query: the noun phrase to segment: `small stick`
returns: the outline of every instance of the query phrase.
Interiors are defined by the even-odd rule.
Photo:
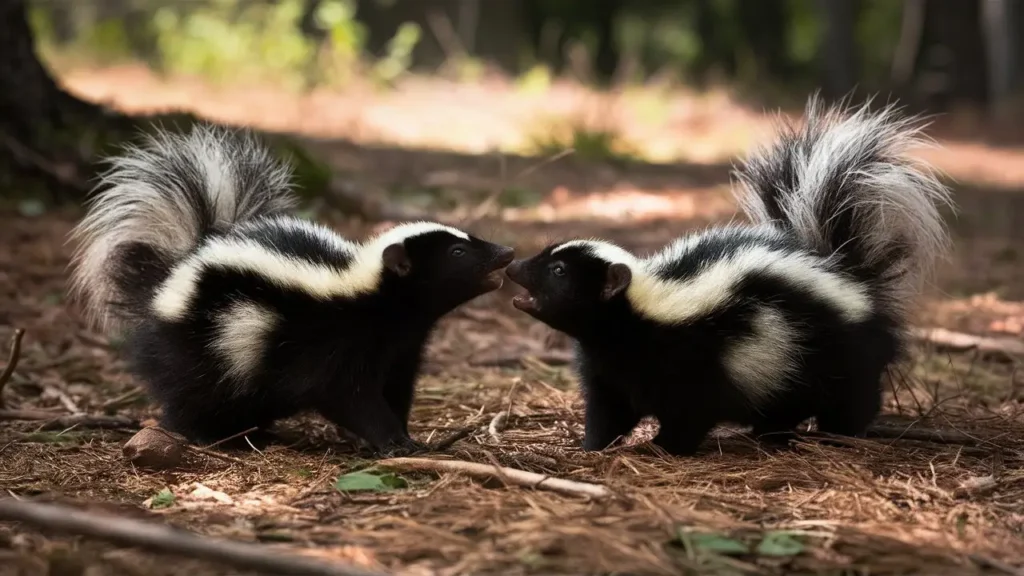
[[[501,438],[500,434],[505,428],[507,422],[508,412],[502,411],[495,414],[488,427],[488,432],[495,442],[500,442]]]
[[[116,408],[134,401],[142,395],[142,390],[138,389],[133,389],[105,402],[101,406],[102,411]]]
[[[953,430],[948,430],[912,427],[904,427],[889,425],[871,425],[866,432],[867,437],[900,440],[912,440],[944,444],[959,444],[972,446],[978,444],[979,440],[964,433]]]
[[[242,465],[249,465],[249,463],[241,459],[207,449],[191,445],[189,445],[185,448],[190,451],[205,455],[210,457]]]
[[[510,368],[522,366],[529,362],[528,357],[553,367],[562,366],[571,364],[573,358],[571,354],[564,352],[546,352],[541,354],[525,355],[514,354],[510,355],[488,355],[469,360],[469,364],[474,366],[489,367],[501,367]]]
[[[477,222],[483,218],[498,200],[505,190],[504,186],[526,176],[542,167],[557,161],[575,152],[574,148],[567,148],[523,170],[511,179],[505,182],[499,183],[491,193],[487,197],[471,210],[467,220],[469,224]],[[504,156],[502,156],[503,162],[504,169]]]
[[[2,498],[0,502],[0,519],[21,522],[39,528],[96,538],[124,546],[135,546],[154,551],[225,563],[243,569],[280,574],[300,574],[342,576],[368,576],[382,573],[338,562],[329,563],[279,551],[266,546],[221,539],[159,524],[105,514],[92,513],[69,506]]]
[[[85,412],[78,406],[70,396],[62,390],[54,386],[48,386],[44,389],[49,393],[57,397],[60,402],[67,410],[73,414],[81,414]]]
[[[377,462],[378,466],[413,470],[443,472],[455,472],[478,478],[490,478],[497,477],[516,485],[545,489],[571,495],[582,495],[597,498],[611,497],[612,492],[605,486],[562,479],[517,469],[456,460],[436,460],[421,458],[392,458]]]
[[[252,427],[242,431],[217,441],[216,441],[209,445],[202,448],[207,449],[207,450],[230,441],[247,435],[258,430],[258,427]]]
[[[989,567],[1008,575],[1015,576],[1024,576],[1024,569],[1018,569],[1013,566],[999,560],[977,554],[968,554],[968,558],[977,564],[983,567]]]
[[[75,426],[82,428],[116,429],[125,428],[138,428],[138,422],[131,418],[120,416],[115,416],[80,414],[62,415],[52,412],[29,410],[0,410],[0,420],[14,420],[43,421],[47,422],[42,426],[42,430],[49,430],[69,428]]]
[[[0,408],[4,407],[3,397],[2,394],[5,386],[12,376],[20,357],[21,342],[24,334],[24,328],[16,328],[12,337],[10,349],[8,357],[8,362],[0,376]]]
[[[434,444],[429,446],[429,451],[440,451],[445,450],[453,445],[457,442],[467,437],[477,429],[479,425],[473,425],[471,426],[467,426],[455,432]]]

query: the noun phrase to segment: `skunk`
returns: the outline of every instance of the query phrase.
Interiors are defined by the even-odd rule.
[[[105,189],[90,199],[87,214],[69,236],[79,242],[72,259],[71,292],[90,320],[109,329],[123,330],[128,366],[163,407],[162,425],[198,443],[222,439],[254,427],[265,429],[276,420],[312,410],[369,443],[377,452],[407,452],[424,447],[409,437],[408,419],[424,346],[437,320],[461,304],[502,286],[501,270],[514,259],[513,250],[434,222],[403,223],[361,243],[353,243],[322,226],[287,214],[294,205],[291,167],[274,159],[250,133],[200,124],[185,135],[156,130],[142,146],[130,145],[100,177]]]
[[[641,258],[607,241],[576,240],[550,245],[534,257],[513,261],[505,273],[528,292],[512,300],[518,309],[573,338],[577,370],[585,403],[584,450],[600,450],[631,431],[643,416],[656,416],[661,427],[653,442],[673,455],[692,455],[712,427],[727,422],[752,427],[756,436],[778,432],[783,439],[804,420],[815,416],[819,431],[851,436],[861,435],[881,410],[881,375],[905,353],[910,305],[932,267],[949,247],[949,238],[939,208],[952,205],[950,194],[928,166],[917,166],[902,154],[923,139],[913,117],[901,117],[891,105],[878,112],[838,105],[825,108],[815,95],[808,102],[803,128],[785,127],[778,142],[739,165],[737,201],[752,223],[726,225],[679,238],[655,254]]]

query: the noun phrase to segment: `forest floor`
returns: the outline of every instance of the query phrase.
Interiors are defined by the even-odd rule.
[[[305,416],[280,425],[296,441],[263,449],[190,451],[181,467],[158,473],[132,467],[121,450],[138,427],[106,429],[23,420],[0,420],[0,490],[12,497],[76,502],[78,506],[187,527],[199,532],[404,574],[680,574],[1024,574],[1024,382],[1016,359],[922,341],[889,386],[884,423],[899,434],[825,444],[808,435],[784,448],[763,447],[736,430],[720,429],[692,459],[664,456],[646,444],[655,427],[646,423],[622,446],[600,453],[581,453],[582,407],[566,358],[567,341],[513,309],[509,285],[450,314],[435,332],[410,425],[414,437],[432,441],[461,430],[469,434],[433,458],[493,464],[606,487],[607,496],[569,495],[496,477],[488,482],[455,472],[391,471],[405,481],[361,492],[337,489],[374,464],[320,419]],[[678,234],[731,218],[735,210],[727,192],[729,158],[756,140],[768,122],[754,111],[678,97],[648,140],[677,143],[685,164],[658,165],[591,162],[571,157],[538,166],[539,160],[501,160],[489,150],[516,140],[516,123],[562,101],[427,83],[379,97],[286,96],[271,89],[219,90],[191,81],[161,82],[135,68],[65,73],[71,90],[134,112],[176,105],[222,120],[307,135],[311,145],[344,179],[425,209],[529,255],[550,240],[577,235],[608,237],[638,251],[655,248]],[[80,212],[4,206],[0,215],[0,341],[6,344],[17,327],[25,330],[19,363],[2,396],[8,410],[122,415],[137,423],[158,415],[117,357],[116,342],[91,330],[64,297],[69,231]],[[931,159],[957,179],[956,253],[940,270],[937,287],[924,298],[918,324],[1021,343],[1024,330],[1024,152],[975,142],[941,140]],[[0,574],[243,574],[219,564],[164,556],[0,523]],[[375,226],[320,208],[314,215],[346,235],[364,236]],[[499,210],[485,210],[484,198],[500,190]]]

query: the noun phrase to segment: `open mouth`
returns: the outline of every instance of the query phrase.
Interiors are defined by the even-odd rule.
[[[503,275],[502,270],[499,269],[488,274],[484,277],[481,283],[481,287],[489,291],[499,289],[503,284]]]
[[[538,311],[538,304],[536,299],[531,294],[526,293],[514,296],[512,302],[515,308],[521,311],[527,312]]]
[[[494,267],[484,278],[481,283],[481,287],[489,291],[499,289],[503,284],[504,269],[514,260],[514,253],[512,249],[505,248],[497,257],[493,263]]]

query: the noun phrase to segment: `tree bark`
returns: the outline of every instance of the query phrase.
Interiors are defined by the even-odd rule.
[[[32,32],[29,26],[24,0],[0,0],[0,30],[4,31],[0,36],[0,125],[7,136],[31,139],[33,125],[40,121],[51,121],[57,118],[60,104],[65,95],[39,60],[35,52]]]
[[[1020,36],[1024,31],[1024,8],[1018,0],[985,0],[982,9],[989,66],[990,94],[993,114],[998,119],[1013,121],[1020,115],[1022,81],[1024,81],[1024,41]]]
[[[828,99],[836,99],[851,94],[856,87],[859,75],[855,29],[860,7],[860,0],[818,0],[818,9],[825,22],[825,39],[820,62],[823,81],[823,95]]]
[[[60,196],[70,191],[80,195],[85,189],[83,180],[77,174],[81,164],[81,154],[72,143],[65,142],[62,149],[56,143],[69,128],[105,116],[101,107],[80,100],[62,89],[37,56],[24,0],[0,0],[0,187],[8,193],[24,192],[24,175],[46,182],[51,193]]]
[[[202,120],[187,112],[165,113],[153,116],[130,116],[78,98],[63,89],[43,64],[36,53],[33,34],[28,22],[25,0],[0,0],[0,195],[46,195],[57,201],[81,201],[88,191],[88,175],[94,171],[97,157],[114,151],[113,147],[138,135],[138,130],[156,124],[182,127]],[[326,191],[330,180],[330,170],[315,160],[289,138],[271,137],[271,149],[294,164],[298,187],[311,194],[320,194]]]
[[[759,0],[755,2],[740,3],[736,13],[740,31],[753,53],[757,68],[758,79],[765,78],[776,80],[787,80],[792,69],[786,51],[786,40],[789,36],[790,12],[788,5],[784,0]]]
[[[986,105],[989,99],[988,66],[982,32],[981,8],[979,0],[925,0],[922,45],[923,49],[919,53],[915,77],[931,77],[939,80],[923,87],[925,98],[934,109],[947,109],[958,104]],[[941,70],[938,74],[929,74],[928,67]]]

